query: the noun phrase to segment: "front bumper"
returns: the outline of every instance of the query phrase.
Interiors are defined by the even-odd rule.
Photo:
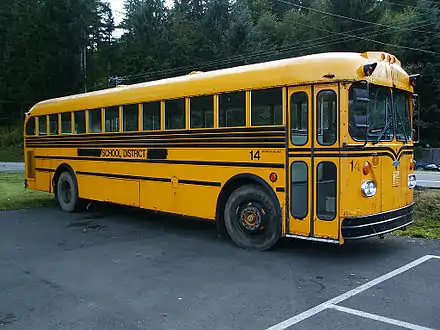
[[[414,222],[414,204],[410,205],[400,209],[373,215],[358,217],[345,218],[342,223],[342,235],[345,240],[366,238],[383,234],[394,231],[407,226]]]

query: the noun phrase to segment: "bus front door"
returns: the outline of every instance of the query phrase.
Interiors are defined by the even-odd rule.
[[[321,85],[293,87],[288,89],[288,116],[289,134],[288,181],[287,190],[289,215],[287,227],[289,236],[294,236],[323,239],[337,242],[339,238],[339,223],[338,210],[339,165],[338,112],[338,84],[323,84]]]

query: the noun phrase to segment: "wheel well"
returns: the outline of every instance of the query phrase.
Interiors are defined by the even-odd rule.
[[[226,182],[222,189],[220,193],[217,201],[216,214],[216,222],[218,234],[220,238],[230,238],[225,225],[223,211],[229,197],[233,191],[241,186],[248,184],[252,184],[257,185],[264,189],[272,198],[274,202],[280,216],[281,216],[281,209],[279,201],[275,193],[268,183],[260,177],[253,174],[240,174],[233,177]]]
[[[75,173],[71,167],[71,166],[65,163],[61,163],[63,164],[59,165],[55,172],[52,182],[53,191],[56,195],[56,185],[59,177],[63,172],[67,172],[71,173],[75,180],[76,178]]]

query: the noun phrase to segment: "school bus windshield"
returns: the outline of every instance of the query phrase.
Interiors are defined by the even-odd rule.
[[[406,142],[410,140],[411,136],[410,109],[409,104],[410,98],[410,94],[396,89],[391,89],[387,87],[374,85],[370,85],[370,91],[368,96],[367,87],[365,83],[360,82],[352,85],[350,89],[349,98],[349,131],[354,140],[365,141],[365,136],[370,141],[392,141],[396,133],[397,140]]]

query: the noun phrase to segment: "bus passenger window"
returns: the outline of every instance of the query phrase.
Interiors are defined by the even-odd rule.
[[[101,109],[93,109],[95,110],[90,110],[88,111],[89,129],[89,133],[98,133],[102,131],[101,120]]]
[[[47,133],[47,116],[39,116],[38,119],[38,121],[39,135],[46,135]]]
[[[26,135],[31,136],[35,135],[36,134],[36,130],[35,117],[29,117],[26,123]]]
[[[185,118],[185,99],[178,99],[176,100],[165,101],[165,129],[184,129],[186,125]]]
[[[291,137],[291,143],[297,146],[301,146],[306,144],[308,140],[308,94],[305,92],[297,92],[292,94],[290,98],[290,115]]]
[[[291,185],[290,204],[291,212],[292,216],[298,219],[303,219],[307,216],[308,212],[308,167],[306,163],[301,161],[297,161],[292,163],[291,168]]]
[[[317,215],[319,219],[324,220],[333,220],[336,216],[336,204],[337,170],[336,165],[332,162],[320,162],[317,168]]]
[[[232,93],[219,94],[219,126],[223,127],[246,126],[246,92],[232,92]]]
[[[62,113],[61,116],[61,133],[64,134],[71,134],[72,132],[72,124],[71,126],[72,120],[72,116],[70,112],[66,113]]]
[[[213,96],[199,96],[197,97],[192,97],[190,100],[190,128],[213,128],[214,100]]]
[[[105,132],[119,132],[119,107],[115,106],[117,107],[113,107],[107,108],[105,110]]]
[[[337,102],[336,93],[331,90],[325,90],[318,93],[317,100],[317,140],[320,145],[333,145],[336,141],[337,116],[336,112]]]
[[[53,135],[57,135],[58,133],[58,127],[59,129],[58,120],[58,114],[53,114],[49,116],[50,134]]]
[[[161,122],[161,103],[159,102],[152,102],[148,103],[144,103],[143,106],[143,130],[160,130]]]
[[[85,111],[76,111],[78,112],[74,112],[74,133],[77,134],[82,134],[86,133],[86,122]]]
[[[127,105],[123,106],[123,131],[138,131],[139,129],[138,125],[139,121],[139,108],[137,104],[133,104],[131,105]]]
[[[274,88],[272,89],[261,90],[255,91],[251,91],[251,126],[279,125],[283,124],[283,97],[282,88]]]

